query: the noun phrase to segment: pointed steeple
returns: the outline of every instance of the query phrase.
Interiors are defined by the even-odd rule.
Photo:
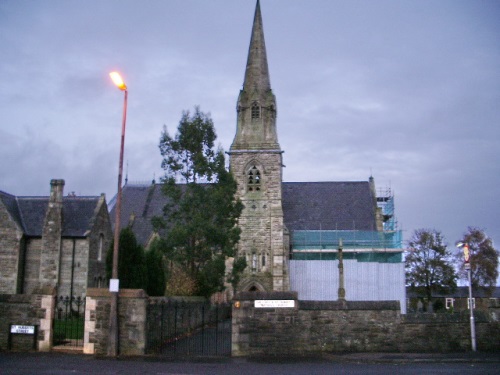
[[[276,123],[276,99],[271,89],[270,82],[262,19],[259,0],[257,0],[248,55],[244,83],[238,99],[237,108],[238,115],[236,136],[231,147],[231,151],[240,150],[271,150],[276,151],[280,150],[277,138]]]
[[[276,124],[276,99],[271,89],[260,4],[257,0],[253,24],[243,87],[240,91],[237,103],[237,127],[235,137],[230,149],[230,169],[238,186],[236,198],[240,199],[244,206],[238,225],[241,230],[240,239],[238,245],[237,256],[245,259],[249,265],[243,274],[238,287],[239,291],[257,290],[262,291],[290,291],[288,267],[289,249],[285,243],[289,242],[283,216],[282,199],[282,152],[278,142]]]
[[[256,88],[260,91],[266,91],[271,89],[267,59],[263,28],[262,17],[260,7],[260,1],[257,0],[250,44],[249,49],[245,76],[244,85],[244,90],[251,90]]]

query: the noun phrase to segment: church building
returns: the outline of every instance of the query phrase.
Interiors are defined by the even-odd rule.
[[[238,286],[238,291],[297,291],[300,300],[399,300],[405,313],[405,281],[401,231],[397,229],[394,213],[394,198],[389,190],[378,195],[373,177],[367,181],[283,182],[283,151],[279,144],[276,123],[278,117],[276,99],[271,87],[260,4],[257,0],[243,85],[237,100],[237,120],[235,137],[229,151],[230,169],[238,184],[237,196],[245,206],[238,223],[242,231],[238,247],[238,256],[246,257],[247,267]],[[149,186],[126,184],[123,190],[122,226],[131,226],[139,242],[146,245],[154,237],[150,219],[161,214],[167,199],[161,194],[161,186],[156,184]],[[338,272],[342,262],[343,278]]]

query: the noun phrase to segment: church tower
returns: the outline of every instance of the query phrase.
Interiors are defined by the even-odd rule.
[[[282,203],[282,152],[277,139],[276,122],[276,99],[271,89],[260,6],[257,0],[243,87],[239,95],[237,105],[237,126],[236,135],[230,149],[230,169],[238,184],[238,195],[245,207],[239,220],[239,225],[242,231],[238,248],[238,257],[246,257],[247,267],[238,287],[238,291],[289,291],[288,257],[288,238],[284,225]]]

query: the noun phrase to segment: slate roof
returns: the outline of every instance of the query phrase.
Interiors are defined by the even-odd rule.
[[[144,185],[124,185],[122,192],[122,203],[120,225],[121,229],[133,223],[132,228],[139,244],[146,245],[153,231],[151,223],[151,219],[156,216],[162,216],[163,208],[168,200],[161,190],[161,184],[153,184],[148,186]],[[115,212],[116,206],[112,206],[110,217],[113,227],[115,223]]]
[[[290,231],[295,230],[364,230],[371,231],[376,230],[376,218],[375,214],[376,202],[371,192],[369,182],[283,182],[282,187],[282,198],[285,224]]]
[[[296,230],[376,230],[375,201],[368,182],[282,182],[282,195],[285,226],[291,231]],[[142,185],[125,185],[122,191],[121,229],[127,226],[133,221],[132,228],[139,243],[146,245],[152,233],[151,219],[155,216],[161,216],[163,207],[167,202],[167,198],[161,193],[161,184],[153,184],[148,186]],[[111,211],[111,219],[114,226],[115,220],[115,206]]]
[[[42,235],[44,221],[49,201],[49,197],[38,196],[32,197],[21,196],[17,197],[0,191],[0,199],[7,209],[13,219],[23,231],[25,235],[33,237],[41,237]],[[84,237],[86,232],[90,229],[90,225],[100,198],[99,196],[88,196],[84,197],[63,197],[63,209],[62,213],[63,219],[63,224],[62,237]]]

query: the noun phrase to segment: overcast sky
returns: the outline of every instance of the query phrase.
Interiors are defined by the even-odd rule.
[[[481,228],[500,245],[500,2],[496,0],[354,0],[261,0],[261,4],[272,87],[277,99],[279,141],[284,152],[284,181],[366,181],[372,173],[378,188],[391,188],[395,195],[398,221],[407,240],[416,228],[434,228],[441,231],[452,246],[469,225]],[[183,111],[199,104],[202,111],[211,113],[222,148],[228,150],[236,130],[236,101],[243,79],[256,0],[243,0],[55,1],[1,0],[0,11],[0,189],[14,195],[48,195],[50,178],[64,178],[66,183],[65,191],[88,196],[105,192],[109,202],[116,192],[123,95],[111,82],[107,73],[116,69],[122,73],[130,90],[125,152],[129,182],[158,180],[162,176],[161,159],[157,145],[164,124],[173,134]]]

